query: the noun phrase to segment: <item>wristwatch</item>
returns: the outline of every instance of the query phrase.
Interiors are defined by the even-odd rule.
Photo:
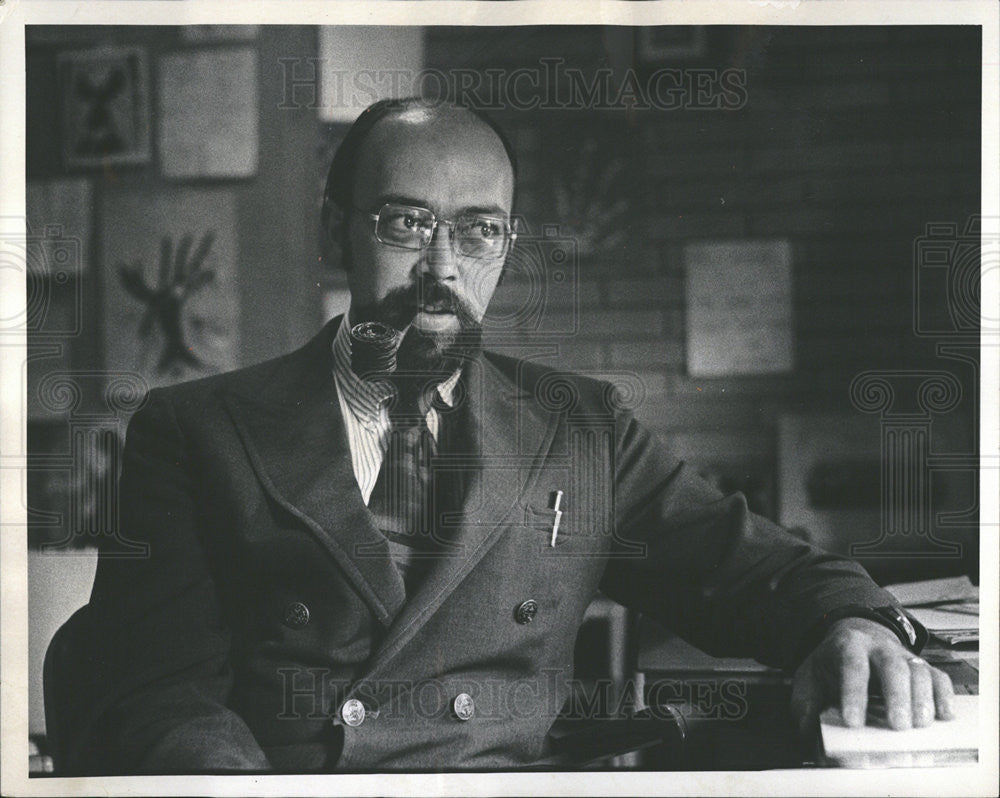
[[[926,629],[918,622],[910,617],[900,608],[892,605],[875,607],[859,605],[848,605],[829,612],[821,619],[825,631],[834,622],[843,618],[854,617],[865,618],[879,623],[888,628],[896,634],[902,644],[914,653],[919,653],[927,642],[929,635]]]

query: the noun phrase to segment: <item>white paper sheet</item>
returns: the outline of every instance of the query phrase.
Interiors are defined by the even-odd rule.
[[[86,271],[90,250],[92,203],[92,194],[90,181],[81,177],[64,179],[31,180],[26,183],[26,204],[28,228],[31,241],[40,243],[43,260],[37,262],[46,275],[53,276],[60,272],[76,274]]]
[[[967,574],[959,577],[953,577],[890,585],[885,587],[905,608],[933,602],[950,601],[977,601],[979,597],[979,588],[972,584]]]
[[[869,712],[869,724],[861,728],[849,728],[843,722],[839,710],[829,709],[821,717],[821,733],[824,753],[828,760],[844,767],[906,767],[975,761],[978,747],[978,716],[979,696],[958,695],[953,698],[954,719],[949,721],[935,721],[929,726],[902,731],[893,730]]]
[[[791,264],[791,245],[787,240],[763,241],[710,242],[688,245],[685,249],[687,313],[687,346],[688,372],[693,376],[778,373],[790,371],[793,366]]]
[[[160,109],[159,148],[163,174],[171,178],[220,177],[248,177],[256,174],[258,162],[258,108],[257,57],[254,49],[241,48],[177,53],[162,58],[159,67],[159,91]]]

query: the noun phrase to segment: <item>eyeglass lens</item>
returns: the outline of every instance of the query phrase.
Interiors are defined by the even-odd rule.
[[[375,236],[384,243],[405,248],[418,250],[427,246],[432,238],[436,219],[435,215],[427,209],[388,203],[379,210]],[[498,257],[505,253],[510,239],[510,228],[504,219],[480,214],[464,214],[453,222],[453,240],[457,251],[464,255],[479,258]]]

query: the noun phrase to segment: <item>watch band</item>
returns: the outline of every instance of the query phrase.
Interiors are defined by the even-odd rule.
[[[844,618],[857,617],[874,621],[886,627],[895,633],[903,645],[915,654],[919,654],[925,645],[929,637],[927,630],[918,622],[898,607],[890,605],[876,607],[865,605],[844,605],[828,612],[803,636],[796,651],[796,657],[793,662],[796,667],[821,641],[833,623]]]
[[[919,653],[926,644],[929,637],[927,630],[918,622],[906,614],[901,608],[891,605],[876,607],[857,605],[849,605],[832,611],[823,617],[824,630],[837,620],[850,617],[860,617],[875,621],[885,626],[895,633],[903,645],[915,653]]]

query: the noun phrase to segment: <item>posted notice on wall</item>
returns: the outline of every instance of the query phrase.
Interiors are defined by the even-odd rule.
[[[792,257],[790,241],[782,240],[691,243],[685,247],[687,322],[686,326],[688,371],[691,376],[710,377],[747,374],[773,374],[791,371],[793,367],[792,292],[791,275]]]
[[[159,71],[160,123],[159,147],[163,173],[167,178],[240,178],[256,175],[258,156],[258,95],[256,51],[248,48],[176,52],[161,59]]]

